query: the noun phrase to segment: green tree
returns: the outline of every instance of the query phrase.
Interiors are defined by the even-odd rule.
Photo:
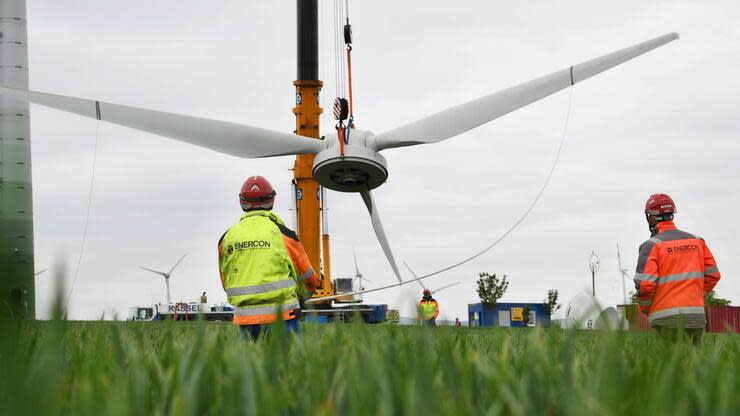
[[[504,294],[508,287],[508,282],[505,274],[500,281],[496,276],[496,274],[490,274],[486,272],[481,272],[479,275],[477,292],[484,308],[489,309],[495,306],[497,302]]]
[[[715,291],[713,290],[706,295],[705,301],[705,305],[708,306],[725,306],[730,305],[731,301],[728,299],[721,298],[717,297]]]
[[[553,317],[551,315],[561,308],[562,305],[558,303],[558,290],[552,289],[547,291],[547,299],[543,301],[545,310],[549,317]]]

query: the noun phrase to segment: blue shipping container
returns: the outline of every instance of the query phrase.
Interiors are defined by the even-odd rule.
[[[498,303],[493,307],[489,309],[485,309],[481,303],[468,304],[468,316],[469,326],[488,326],[511,327],[548,327],[550,324],[550,318],[545,311],[544,304],[540,303]]]

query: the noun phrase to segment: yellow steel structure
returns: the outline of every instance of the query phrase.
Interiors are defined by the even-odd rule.
[[[308,255],[314,270],[322,273],[321,286],[314,292],[314,297],[330,296],[334,294],[331,281],[329,261],[329,240],[328,235],[324,235],[324,260],[322,269],[321,254],[322,237],[321,232],[321,202],[318,182],[313,179],[312,168],[315,155],[311,154],[297,155],[294,166],[294,178],[296,186],[296,201],[298,224],[298,235]],[[319,102],[320,93],[323,83],[318,80],[298,80],[293,83],[296,88],[296,105],[293,111],[296,117],[296,134],[307,137],[320,139],[320,116],[322,112]]]

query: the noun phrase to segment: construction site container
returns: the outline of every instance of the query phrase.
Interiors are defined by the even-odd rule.
[[[540,303],[498,303],[490,308],[486,308],[480,303],[468,304],[468,318],[469,326],[488,326],[511,327],[546,327],[550,325],[550,317],[545,311],[544,304]]]
[[[732,306],[706,306],[705,311],[707,322],[706,331],[715,333],[722,332],[731,332],[740,333],[740,307]],[[644,313],[640,312],[636,304],[631,304],[627,305],[618,305],[618,309],[624,311],[624,315],[629,323],[632,330],[649,330],[650,326],[647,317]]]
[[[740,333],[740,307],[734,306],[709,306],[705,308],[707,321],[707,332],[729,332]]]

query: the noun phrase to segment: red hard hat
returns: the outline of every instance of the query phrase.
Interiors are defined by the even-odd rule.
[[[246,211],[258,209],[272,209],[276,193],[269,181],[265,178],[261,176],[252,176],[247,179],[242,186],[239,196],[240,203],[243,210]]]
[[[676,212],[676,207],[674,202],[671,197],[666,194],[657,193],[650,196],[647,201],[645,207],[645,213],[647,213],[656,216],[661,216],[665,214],[670,214]]]
[[[423,294],[426,295],[428,294],[431,295],[431,291],[428,289],[424,289]]]

